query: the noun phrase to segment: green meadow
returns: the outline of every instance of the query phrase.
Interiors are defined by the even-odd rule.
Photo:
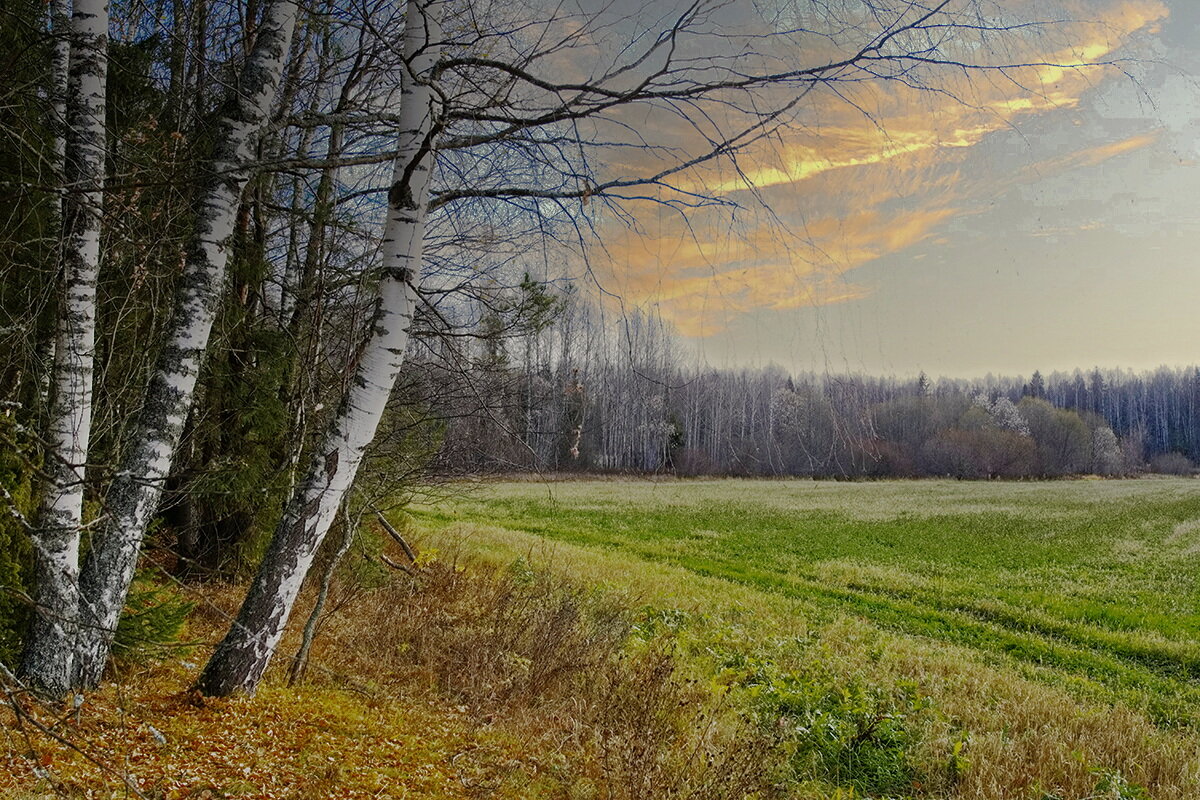
[[[754,658],[812,665],[875,686],[915,685],[942,710],[943,735],[970,737],[971,780],[958,783],[953,796],[1067,798],[1129,785],[1156,797],[1198,797],[1200,703],[1200,483],[1187,479],[1033,482],[847,482],[634,479],[481,483],[449,499],[412,507],[412,517],[427,547],[472,553],[498,562],[522,560],[627,598],[658,624],[677,628],[687,649],[712,675]]]

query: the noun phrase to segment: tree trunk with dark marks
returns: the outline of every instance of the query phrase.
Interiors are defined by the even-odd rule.
[[[172,322],[129,445],[106,497],[107,518],[85,563],[81,578],[81,617],[83,633],[79,651],[78,684],[89,688],[100,681],[135,568],[146,529],[156,509],[194,397],[194,390],[224,284],[229,251],[240,197],[250,170],[255,140],[267,121],[278,90],[297,15],[295,0],[274,0],[266,12],[236,86],[227,98],[214,140],[214,150],[203,177],[198,196],[196,228],[188,245],[183,276],[175,300]]]
[[[325,565],[320,576],[318,595],[303,629],[301,643],[288,672],[288,687],[294,686],[303,679],[308,663],[310,652],[317,633],[323,611],[328,599],[336,570],[352,546],[357,531],[349,513],[343,505],[343,522],[342,537],[337,549]]]
[[[70,52],[66,98],[54,97],[54,110],[65,115],[65,128],[55,140],[56,156],[61,152],[64,187],[61,204],[63,235],[60,270],[61,289],[55,335],[45,468],[50,480],[40,505],[38,526],[33,533],[35,613],[22,661],[23,678],[50,694],[61,695],[71,689],[78,624],[78,577],[85,471],[91,427],[97,279],[99,265],[106,145],[105,113],[109,15],[106,0],[75,0],[69,40],[63,29],[66,10],[60,1],[53,4],[53,24],[60,39],[55,48],[53,67],[56,94],[60,94],[64,56]],[[64,126],[63,115],[53,123]]]
[[[216,697],[255,690],[277,648],[300,589],[316,553],[352,483],[364,453],[374,435],[403,362],[416,294],[411,284],[419,274],[433,154],[427,142],[438,110],[436,95],[426,80],[438,58],[440,33],[432,14],[410,0],[406,17],[405,56],[412,68],[403,85],[396,159],[383,240],[383,272],[378,309],[354,380],[283,516],[236,621],[207,664],[197,684],[203,693]]]

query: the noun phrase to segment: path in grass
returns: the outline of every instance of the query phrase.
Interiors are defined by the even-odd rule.
[[[1024,483],[903,482],[831,483],[732,480],[651,482],[642,480],[490,484],[455,501],[415,509],[416,518],[435,528],[466,521],[537,535],[547,540],[606,550],[802,600],[823,615],[858,615],[884,628],[972,648],[993,661],[1013,664],[1033,677],[1145,709],[1159,724],[1200,724],[1200,482],[1165,480]]]

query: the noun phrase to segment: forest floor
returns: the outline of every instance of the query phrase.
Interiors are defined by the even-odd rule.
[[[0,796],[29,800],[52,797],[257,798],[477,797],[514,798],[911,798],[1181,800],[1200,797],[1200,483],[1183,479],[1017,483],[694,480],[483,481],[394,518],[421,552],[414,572],[365,589],[365,559],[338,583],[306,678],[290,689],[285,681],[294,632],[255,698],[203,700],[188,689],[240,598],[238,586],[202,586],[186,635],[195,646],[152,665],[126,666],[78,709],[49,707],[19,696],[0,715]]]

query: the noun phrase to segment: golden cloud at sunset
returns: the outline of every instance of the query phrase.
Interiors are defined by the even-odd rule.
[[[1057,159],[1037,165],[1037,172],[1042,173],[1053,170],[1060,171],[1086,166],[1093,166],[1115,157],[1147,147],[1160,139],[1160,132],[1155,131],[1136,135],[1118,141],[1079,150]]]
[[[659,221],[638,220],[642,230],[608,246],[605,279],[628,301],[653,304],[687,336],[699,337],[719,333],[740,315],[762,309],[789,309],[849,301],[866,296],[871,288],[847,281],[846,272],[928,241],[954,217],[974,213],[1002,187],[1051,172],[1085,167],[1151,145],[1158,136],[1151,131],[1080,149],[1031,168],[1000,175],[966,174],[971,152],[994,135],[1012,130],[1031,117],[1078,108],[1088,93],[1122,72],[1111,63],[1135,33],[1151,31],[1169,12],[1159,0],[1127,0],[1081,10],[1079,17],[1095,21],[1073,24],[1069,38],[1076,42],[1039,56],[1031,42],[1022,68],[951,75],[933,92],[895,82],[860,83],[812,102],[793,125],[738,158],[736,170],[728,167],[691,178],[680,188],[725,197],[751,207],[750,190],[769,204],[771,214],[752,214],[733,225],[721,210],[695,209],[686,221],[665,214]]]
[[[900,211],[891,215],[873,207],[845,217],[823,217],[807,224],[802,233],[762,225],[740,236],[716,236],[703,240],[667,225],[657,238],[630,234],[610,247],[611,274],[606,276],[615,292],[636,302],[653,301],[685,336],[702,337],[722,331],[735,316],[760,309],[783,310],[849,301],[863,297],[870,290],[845,280],[844,273],[887,253],[903,250],[927,238],[936,227],[958,212],[952,207]]]

